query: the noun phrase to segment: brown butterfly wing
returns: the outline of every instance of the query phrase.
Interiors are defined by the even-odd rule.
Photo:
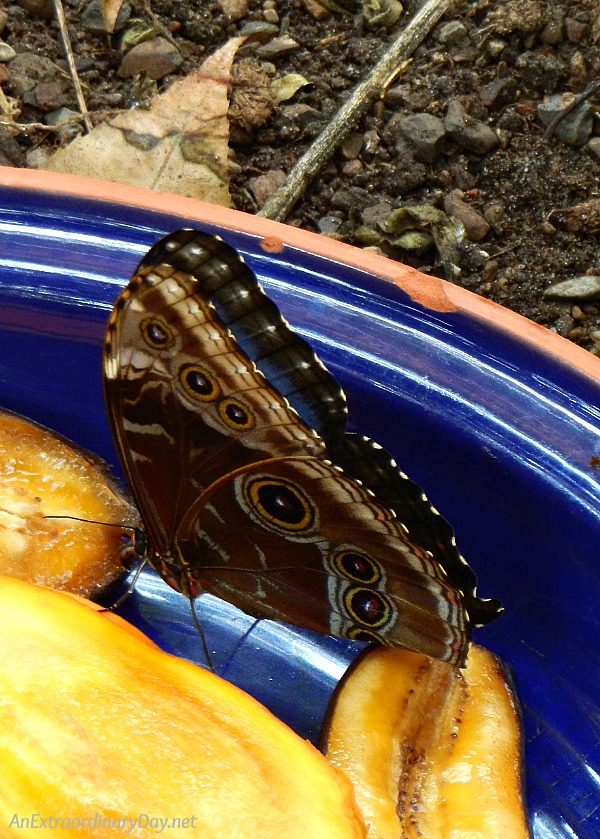
[[[486,624],[495,618],[502,610],[501,604],[496,599],[484,599],[477,596],[477,582],[475,574],[458,550],[452,527],[433,506],[421,488],[404,473],[400,471],[391,455],[374,441],[356,434],[344,434],[337,439],[331,454],[336,463],[374,493],[378,500],[391,509],[406,528],[411,540],[443,567],[454,584],[462,593],[462,601],[468,611],[471,622],[477,626]]]
[[[178,569],[169,569],[173,575],[190,575],[200,586],[254,614],[291,621],[325,633],[406,647],[456,663],[463,663],[468,649],[469,619],[461,603],[461,595],[440,565],[408,540],[406,532],[393,513],[381,504],[363,487],[328,461],[314,458],[283,457],[236,470],[230,477],[209,488],[191,509],[180,525],[179,546],[185,563]]]
[[[439,562],[430,548],[439,538],[415,540],[397,518],[394,504],[385,507],[356,477],[369,477],[374,463],[353,478],[327,460],[329,450],[343,449],[346,416],[345,399],[339,386],[310,349],[289,327],[235,251],[215,237],[194,231],[180,231],[164,238],[151,250],[118,300],[109,321],[105,347],[105,393],[110,421],[121,462],[139,507],[151,543],[150,560],[169,583],[192,598],[202,590],[213,591],[251,613],[278,618],[342,636],[367,638],[414,649],[455,663],[464,662],[471,630],[462,582],[472,578],[452,575],[454,560]],[[465,596],[473,602],[474,584]]]
[[[324,444],[313,430],[303,424],[288,403],[269,389],[264,377],[241,351],[227,328],[218,319],[211,303],[200,295],[195,277],[177,271],[170,265],[159,265],[139,270],[117,300],[107,328],[104,361],[105,398],[112,431],[126,476],[151,539],[159,554],[174,548],[179,522],[205,488],[236,467],[264,459],[274,452],[312,454],[324,451]]]

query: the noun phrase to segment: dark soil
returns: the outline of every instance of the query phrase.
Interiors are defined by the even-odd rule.
[[[413,60],[336,153],[285,221],[361,246],[379,247],[387,255],[453,281],[541,323],[600,355],[600,95],[592,84],[600,79],[600,13],[597,0],[454,0],[449,11],[413,56]],[[110,110],[129,107],[197,66],[205,57],[248,24],[271,23],[274,36],[288,35],[297,46],[274,55],[262,54],[255,43],[245,50],[241,76],[258,88],[263,79],[299,72],[310,82],[292,97],[253,119],[238,103],[243,81],[232,85],[237,107],[231,123],[232,193],[235,207],[253,213],[327,123],[358,81],[362,80],[416,6],[407,1],[405,14],[392,28],[369,28],[357,0],[338,0],[348,11],[325,14],[314,0],[250,0],[233,22],[213,0],[186,3],[179,0],[131,1],[132,17],[157,25],[155,34],[170,37],[183,57],[183,64],[156,82],[139,77],[122,79],[117,73],[123,59],[119,37],[109,37],[86,24],[90,1],[65,0],[65,13],[90,113],[98,121]],[[0,8],[0,37],[18,53],[35,53],[65,69],[64,53],[50,2],[26,0]],[[397,235],[382,236],[381,225],[395,208],[427,204],[463,219],[468,234],[451,260],[428,238],[416,251]],[[19,123],[41,123],[60,107],[77,108],[67,75],[34,78],[28,91],[15,84],[10,61],[0,64],[0,86],[20,107]],[[425,114],[444,120],[453,101],[463,107],[485,139],[487,126],[496,132],[492,148],[483,148],[465,132],[450,131],[422,146],[403,122],[408,115]],[[587,123],[576,138],[560,139],[568,117],[548,135],[538,107],[549,95],[585,93]],[[15,134],[0,126],[0,163],[26,167],[32,149],[67,142],[73,135],[36,129]],[[565,299],[552,300],[543,294],[550,285],[583,275],[597,280],[598,290],[570,292]],[[371,8],[384,0],[368,0]]]

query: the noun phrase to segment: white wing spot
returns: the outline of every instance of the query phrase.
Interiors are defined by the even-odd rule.
[[[173,436],[167,433],[166,429],[160,423],[135,423],[123,418],[123,427],[128,431],[145,435],[158,436],[164,436],[173,445],[175,445],[175,440]]]
[[[104,372],[107,379],[116,379],[119,367],[118,363],[116,358],[110,357],[105,360]]]

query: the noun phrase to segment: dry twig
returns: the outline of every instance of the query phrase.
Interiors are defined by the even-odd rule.
[[[312,180],[349,133],[360,118],[366,114],[376,99],[382,95],[386,87],[398,73],[402,62],[406,61],[431,30],[449,6],[449,0],[427,0],[378,62],[364,81],[360,83],[312,145],[296,163],[290,172],[285,184],[268,200],[257,215],[283,221]]]
[[[585,100],[595,95],[600,89],[600,79],[589,84],[587,88],[582,93],[578,95],[559,113],[554,117],[548,126],[543,136],[543,140],[547,141],[552,137],[556,129],[563,119]]]
[[[70,40],[68,35],[62,0],[53,0],[56,15],[60,33],[64,48],[71,77],[74,87],[79,108],[81,112],[85,127],[88,133],[91,132],[93,126],[88,112],[81,85],[76,68],[74,55],[71,47]]]

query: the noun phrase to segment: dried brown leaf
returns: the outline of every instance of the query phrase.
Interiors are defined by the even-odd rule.
[[[102,7],[102,12],[106,31],[111,34],[114,30],[118,15],[123,4],[124,0],[103,0]]]
[[[44,168],[56,171],[81,174],[196,198],[226,206],[230,204],[227,164],[229,132],[227,95],[232,62],[243,38],[232,39],[204,62],[200,68],[172,84],[166,92],[152,98],[147,108],[139,107],[120,114],[98,126],[88,135],[75,140],[47,161]]]

